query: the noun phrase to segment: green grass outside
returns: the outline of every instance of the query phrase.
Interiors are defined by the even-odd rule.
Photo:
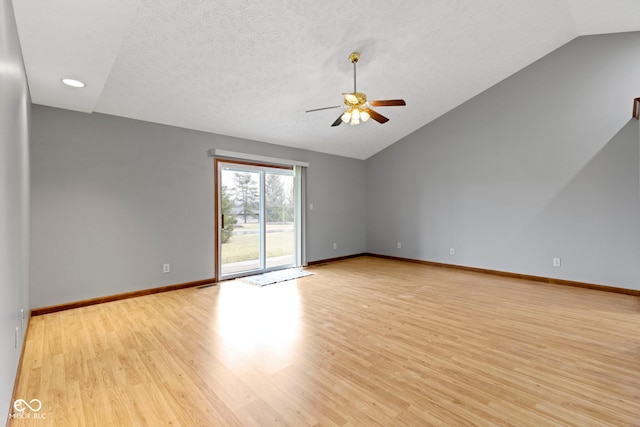
[[[259,258],[259,234],[251,235],[235,235],[230,238],[228,242],[222,244],[222,264],[251,260],[255,260]],[[293,230],[289,232],[275,233],[266,233],[266,244],[267,258],[276,257],[286,255],[292,255],[294,252],[294,233]]]

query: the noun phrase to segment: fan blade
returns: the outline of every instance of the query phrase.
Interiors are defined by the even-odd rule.
[[[371,101],[369,102],[371,106],[405,106],[406,104],[404,100],[400,99],[395,99],[397,100],[383,100]]]
[[[380,123],[385,123],[389,121],[388,117],[383,116],[375,111],[369,108],[364,109],[368,114],[369,112],[370,117]]]
[[[333,109],[342,107],[340,104],[339,106],[335,106],[319,108],[315,109],[307,110],[305,111],[306,113],[311,112],[325,110],[329,109]]]
[[[330,126],[332,127],[339,126],[342,122],[342,115],[340,115],[336,121]]]

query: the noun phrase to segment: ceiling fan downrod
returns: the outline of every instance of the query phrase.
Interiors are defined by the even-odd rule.
[[[353,67],[354,73],[353,71],[354,77],[354,89],[353,93],[357,93],[356,86],[356,65],[359,59],[360,55],[358,52],[352,52],[349,56],[349,60],[353,63]]]

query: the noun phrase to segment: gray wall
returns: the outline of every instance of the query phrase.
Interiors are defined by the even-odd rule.
[[[636,289],[640,289],[640,209],[638,124],[631,119],[632,101],[640,92],[640,32],[578,38],[367,160],[367,250],[373,253]],[[553,257],[562,258],[562,267],[552,267]],[[453,246],[456,255],[448,254]]]
[[[21,53],[11,0],[0,0],[0,203],[0,417],[5,418],[10,407],[15,376],[28,318],[23,321],[20,312],[21,308],[28,314],[29,306],[29,125],[31,105]],[[18,340],[15,344],[16,328],[18,328]]]
[[[34,308],[214,277],[214,178],[213,161],[206,152],[213,148],[309,162],[307,181],[307,201],[315,207],[307,213],[307,254],[310,261],[365,252],[365,161],[345,158],[100,114],[86,114],[39,106],[33,107],[32,196],[32,293],[31,304]],[[171,263],[171,273],[162,274],[162,263]],[[334,241],[339,248],[333,251]]]

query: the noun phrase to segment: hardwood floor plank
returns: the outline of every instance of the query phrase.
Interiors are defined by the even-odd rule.
[[[41,419],[13,419],[12,426],[137,426],[141,425],[206,426],[307,426],[431,426],[640,426],[640,299],[636,296],[576,288],[365,256],[310,267],[314,275],[261,288],[233,280],[209,288],[188,288],[31,317],[15,398],[39,399],[42,403]]]

